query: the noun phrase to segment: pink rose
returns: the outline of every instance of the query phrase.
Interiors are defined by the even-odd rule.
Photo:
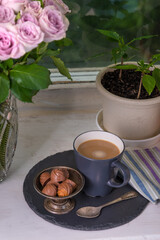
[[[40,27],[32,22],[26,21],[28,22],[22,22],[24,23],[17,24],[17,29],[18,35],[17,37],[21,43],[22,43],[24,47],[26,52],[30,51],[38,46],[38,44],[42,42],[44,38],[44,34],[41,30]]]
[[[3,27],[5,23],[9,23],[14,24],[15,22],[15,16],[14,11],[10,8],[0,5],[0,25],[4,24],[3,25]]]
[[[11,8],[16,12],[20,12],[19,11],[24,9],[24,5],[28,3],[30,1],[28,0],[1,0],[1,5]]]
[[[41,12],[42,10],[41,5],[39,1],[31,1],[33,2],[29,2],[26,7],[26,10],[24,11],[29,11],[30,12],[36,16],[38,16]]]
[[[9,30],[6,28],[0,26],[0,60],[6,60],[10,58],[17,59],[25,54],[25,51],[23,46],[17,39],[16,34],[17,36],[15,29],[13,32]],[[12,27],[11,28],[12,30]]]
[[[24,14],[23,12],[21,17],[17,22],[18,24],[21,23],[29,21],[35,23],[37,26],[38,24],[37,18],[31,13],[29,12],[24,12]]]
[[[71,10],[69,10],[68,6],[61,0],[44,0],[44,5],[47,6],[51,5],[49,6],[53,5],[57,10],[61,11],[62,14],[66,14],[67,12],[71,12]]]
[[[44,39],[45,42],[50,42],[54,40],[59,40],[65,37],[66,37],[66,32],[68,28],[69,24],[69,22],[67,18],[59,11],[55,9],[56,8],[52,6],[48,6],[43,9],[41,14],[39,18],[39,24],[42,30],[45,34]]]

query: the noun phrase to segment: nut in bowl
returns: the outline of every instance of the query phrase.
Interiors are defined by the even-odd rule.
[[[75,200],[72,198],[76,195],[83,189],[85,181],[84,178],[80,172],[75,169],[69,167],[63,166],[55,166],[42,170],[34,179],[34,180],[33,184],[35,189],[41,196],[45,197],[44,204],[45,209],[50,212],[56,214],[64,214],[69,212],[73,209],[75,205]]]

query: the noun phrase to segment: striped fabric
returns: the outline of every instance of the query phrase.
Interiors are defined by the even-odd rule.
[[[129,167],[131,175],[130,181],[130,185],[134,188],[142,195],[146,198],[153,203],[156,203],[159,198],[160,200],[160,151],[157,147],[150,149],[131,150],[125,151],[123,158],[123,163]]]

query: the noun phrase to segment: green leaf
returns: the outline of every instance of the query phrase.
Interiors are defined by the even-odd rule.
[[[21,17],[21,16],[20,12],[18,12],[15,19],[16,23]]]
[[[116,63],[118,58],[126,57],[127,59],[127,55],[126,52],[128,47],[126,46],[122,46],[124,47],[114,48],[112,50],[112,55],[115,62]]]
[[[99,56],[104,56],[105,52],[104,51],[100,53],[99,53],[87,58],[86,60],[92,60],[94,58],[101,57]]]
[[[5,61],[4,60],[4,65],[6,69],[11,69],[13,65],[14,61],[13,63],[13,59],[9,59]]]
[[[64,39],[54,41],[56,45],[56,46],[60,47],[67,46],[71,46],[73,43],[71,39],[67,38],[62,38]]]
[[[51,56],[52,59],[55,65],[58,69],[61,74],[65,76],[69,79],[72,80],[71,76],[68,70],[65,66],[63,61],[59,58],[57,58],[53,56]]]
[[[160,92],[160,69],[156,68],[155,68],[152,74],[152,75],[155,79],[156,83],[156,85]]]
[[[117,61],[117,59],[122,57],[124,55],[121,53],[121,49],[119,48],[113,48],[112,50],[112,54],[115,64]]]
[[[154,78],[155,77],[153,77],[149,75],[144,75],[142,79],[142,83],[144,87],[148,93],[150,95],[152,92],[156,84],[156,82]]]
[[[123,64],[125,65],[117,65],[113,67],[113,68],[125,70],[132,69],[137,69],[137,66],[132,64],[125,64],[127,65]]]
[[[0,73],[0,103],[4,102],[8,96],[9,95],[10,83],[8,78],[4,73]]]
[[[14,95],[17,98],[21,101],[26,102],[32,102],[32,98],[38,91],[25,88],[24,88],[21,86],[15,81],[13,81],[11,85],[11,91]]]
[[[11,69],[13,65],[14,61],[13,63],[13,59],[9,59],[5,61],[1,61],[0,64],[0,68],[2,68],[4,72],[7,72],[9,68],[10,69]]]
[[[153,61],[157,61],[155,62],[160,61],[160,54],[156,54],[152,56]]]
[[[127,60],[128,58],[128,56],[125,52],[123,55],[123,59]]]
[[[60,49],[57,50],[47,49],[44,54],[44,56],[51,56],[49,57],[54,56],[58,56],[60,53]]]
[[[109,38],[110,38],[118,42],[120,39],[120,35],[117,33],[113,31],[98,29],[97,30],[97,31],[106,36]]]
[[[140,40],[139,41],[143,39],[147,39],[158,36],[159,35],[146,35],[148,36],[143,36],[132,39],[129,43],[126,44],[129,45],[133,42],[136,41]]]
[[[4,67],[2,62],[0,62],[0,68],[4,69]]]
[[[37,58],[37,54],[36,49],[33,49],[32,51],[25,54],[24,57],[26,59],[26,55],[28,55],[27,58],[33,59],[36,60]],[[23,59],[22,60],[23,62]]]
[[[37,48],[37,54],[41,54],[45,52],[47,50],[48,44],[49,43],[43,42],[39,44]]]
[[[50,73],[48,69],[42,66],[40,66],[36,64],[32,64],[28,65],[20,65],[16,66],[13,70],[10,71],[10,77],[13,83],[14,82],[15,82],[22,87],[34,90],[38,90],[47,88],[51,83],[50,78]]]

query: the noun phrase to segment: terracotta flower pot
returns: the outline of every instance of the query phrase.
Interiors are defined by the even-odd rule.
[[[103,98],[103,125],[106,130],[114,133],[124,139],[138,140],[142,139],[146,139],[155,136],[160,133],[160,96],[150,99],[143,100],[123,98],[113,94],[108,91],[102,86],[101,81],[102,78],[107,71],[114,71],[112,67],[115,65],[110,65],[99,72],[98,76],[97,74],[96,84],[98,91],[102,94]]]

